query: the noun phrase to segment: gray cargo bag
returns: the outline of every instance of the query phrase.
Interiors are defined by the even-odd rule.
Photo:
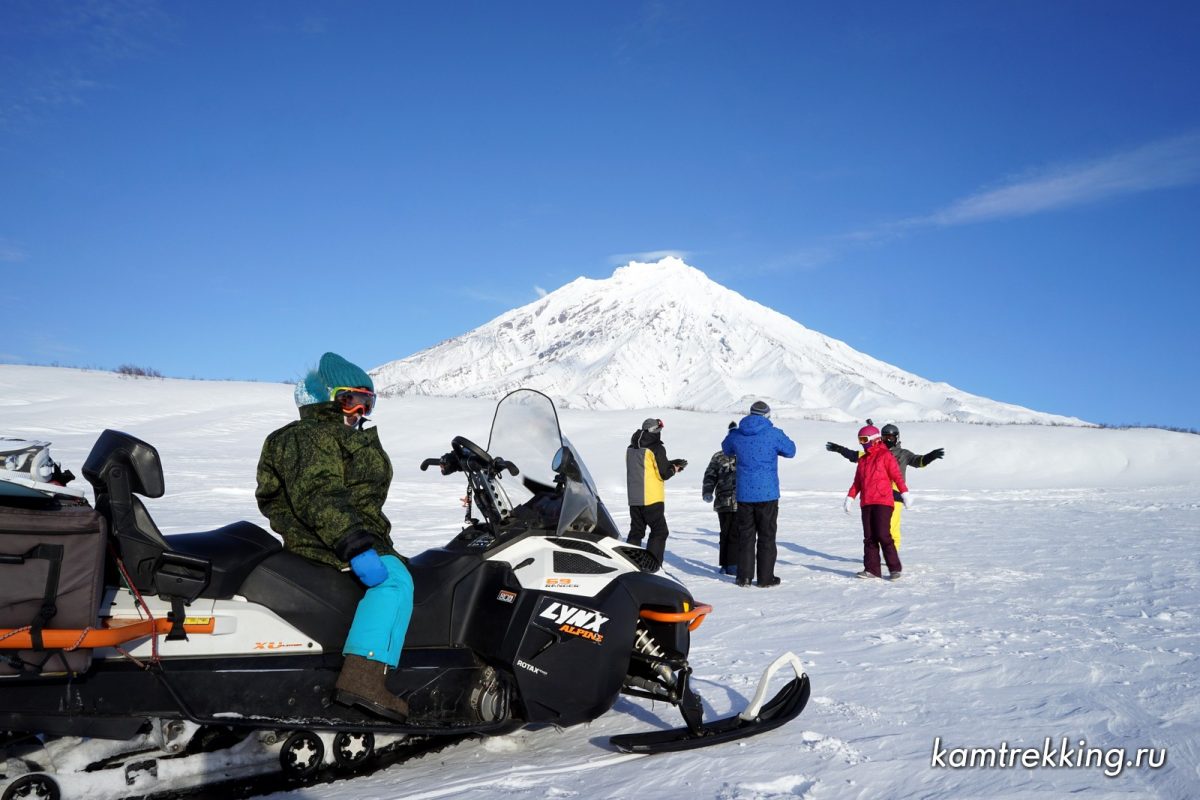
[[[6,649],[0,640],[0,675],[25,674],[82,673],[89,668],[92,657],[91,649],[45,649],[41,634],[44,629],[85,629],[97,625],[104,580],[104,557],[107,535],[106,521],[92,508],[82,501],[37,508],[0,505],[0,638],[8,630],[27,628],[34,648],[29,650]]]

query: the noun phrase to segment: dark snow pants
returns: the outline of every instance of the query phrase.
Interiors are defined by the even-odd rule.
[[[719,566],[723,568],[736,568],[739,558],[738,544],[739,540],[737,516],[736,510],[718,512],[720,528],[719,549]]]
[[[642,506],[630,506],[631,526],[627,542],[632,545],[641,547],[647,526],[650,531],[648,540],[645,549],[655,555],[661,565],[665,555],[665,546],[669,533],[665,517],[665,506],[663,502]]]
[[[739,502],[737,511],[738,529],[738,562],[737,583],[742,584],[753,581],[757,570],[757,578],[760,586],[772,584],[775,578],[774,569],[777,555],[776,540],[778,509],[778,499],[764,502]]]
[[[890,530],[893,506],[873,504],[862,506],[861,512],[864,534],[864,569],[877,577],[881,577],[880,549],[890,573],[901,572],[902,566]]]

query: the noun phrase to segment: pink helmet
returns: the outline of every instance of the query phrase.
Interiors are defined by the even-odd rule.
[[[880,430],[873,425],[868,425],[858,430],[858,439],[861,444],[866,444],[880,439]]]

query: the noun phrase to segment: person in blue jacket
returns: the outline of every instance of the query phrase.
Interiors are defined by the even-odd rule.
[[[765,588],[779,585],[781,581],[774,573],[777,552],[776,540],[779,494],[778,457],[792,458],[796,453],[796,444],[770,421],[770,406],[760,400],[753,403],[749,414],[741,420],[736,428],[729,431],[722,444],[722,453],[736,457],[736,491],[739,546],[736,584],[743,587],[749,586],[757,572],[759,586]]]

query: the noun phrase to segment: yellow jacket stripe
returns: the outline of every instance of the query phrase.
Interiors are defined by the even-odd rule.
[[[628,448],[626,451],[628,504],[632,506],[642,506],[665,502],[664,481],[660,474],[654,452],[648,448]]]

